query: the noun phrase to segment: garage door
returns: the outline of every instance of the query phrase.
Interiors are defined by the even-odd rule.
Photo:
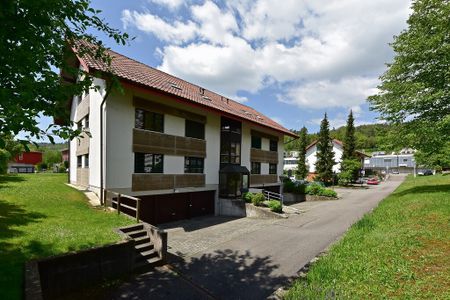
[[[162,195],[142,196],[140,216],[142,220],[151,224],[158,224],[170,222],[206,215],[214,214],[214,191],[205,191],[207,192],[180,193]]]

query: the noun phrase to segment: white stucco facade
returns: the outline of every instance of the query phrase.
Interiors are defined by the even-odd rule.
[[[112,92],[108,95],[104,105],[103,130],[104,137],[103,156],[104,162],[103,167],[104,179],[103,186],[107,189],[131,189],[135,162],[133,148],[133,130],[135,126],[135,109],[132,98],[137,97],[197,114],[206,117],[205,130],[206,152],[204,163],[205,184],[210,186],[219,184],[220,153],[221,119],[221,114],[208,108],[200,108],[174,101],[169,102],[150,96],[146,93],[125,88],[123,93],[117,92]],[[104,80],[95,79],[94,84],[101,86],[99,90],[92,89],[89,94],[89,129],[90,134],[89,143],[89,189],[99,194],[101,183],[100,161],[101,141],[100,107],[106,93]],[[251,171],[251,131],[255,130],[278,138],[277,156],[278,155],[277,175],[281,175],[283,171],[283,133],[241,120],[242,124],[241,147],[241,164]],[[164,114],[164,134],[185,137],[185,119],[176,115]],[[163,174],[184,174],[185,157],[173,155],[164,155],[163,164]],[[78,141],[75,139],[70,142],[70,181],[76,185],[77,179],[77,159],[76,150],[79,145]],[[72,101],[71,120],[77,120],[78,96]],[[270,151],[270,139],[262,137],[261,142],[261,150]],[[269,174],[269,163],[261,162],[261,175]],[[83,154],[83,165],[85,159]]]
[[[317,143],[307,149],[306,156],[306,163],[309,168],[309,172],[311,173],[315,173],[316,171],[316,167],[315,165],[317,161]],[[342,145],[338,143],[335,141],[333,141],[333,146],[332,150],[334,154],[334,160],[336,163],[333,167],[333,172],[339,173],[340,171],[340,164],[342,159],[343,149]]]

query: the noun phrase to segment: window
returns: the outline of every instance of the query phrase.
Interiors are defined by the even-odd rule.
[[[151,112],[140,109],[136,109],[135,114],[135,128],[143,129],[148,130],[160,132],[164,132],[164,115],[159,113]]]
[[[269,164],[269,174],[277,174],[277,164],[271,164],[273,163]]]
[[[77,167],[80,168],[82,167],[82,156],[80,155],[81,156],[77,156]]]
[[[403,159],[403,162],[408,162],[408,159]]]
[[[384,159],[384,162],[391,162],[391,159]]]
[[[163,155],[161,154],[135,153],[135,154],[135,173],[163,173]]]
[[[251,174],[261,174],[261,163],[259,162],[251,162]]]
[[[187,137],[191,137],[201,139],[205,139],[205,125],[201,123],[189,120],[186,120],[185,123],[185,136]]]
[[[274,140],[270,140],[270,151],[272,151],[277,152],[278,150],[278,141]]]
[[[185,173],[203,173],[204,171],[204,160],[203,158],[193,157],[185,157]]]
[[[220,157],[221,169],[227,164],[240,164],[241,146],[241,123],[237,121],[225,118],[222,118],[221,123],[221,136]]]
[[[86,154],[85,157],[84,166],[85,168],[89,168],[89,154]]]
[[[78,121],[80,122],[77,122],[77,128],[78,130],[82,130],[82,121]]]
[[[85,118],[85,126],[83,127],[88,128],[89,128],[89,113]]]
[[[261,149],[261,137],[255,136],[252,135],[251,138],[251,148]]]
[[[23,160],[23,153],[20,153],[18,157],[18,160],[21,161]]]

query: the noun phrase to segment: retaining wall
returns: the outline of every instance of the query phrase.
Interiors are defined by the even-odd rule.
[[[94,285],[108,279],[118,278],[133,271],[135,257],[134,240],[124,240],[115,244],[88,249],[72,253],[65,254],[27,262],[25,266],[25,299],[61,299],[66,294],[90,286]]]

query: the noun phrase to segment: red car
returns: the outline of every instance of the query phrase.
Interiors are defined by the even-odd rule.
[[[372,178],[368,179],[366,183],[369,185],[378,185],[379,183],[378,179],[376,178]]]

